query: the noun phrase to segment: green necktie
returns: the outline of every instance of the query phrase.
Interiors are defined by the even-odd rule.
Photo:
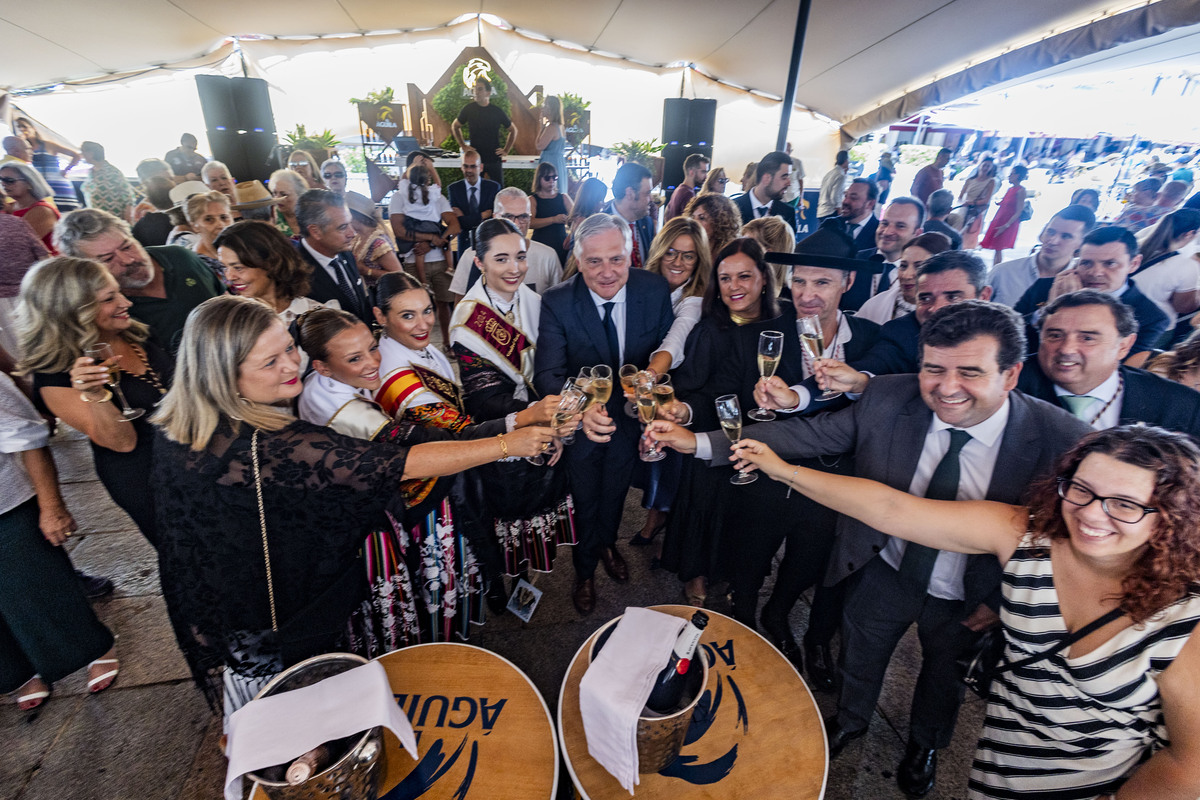
[[[957,498],[961,471],[960,466],[960,452],[971,436],[964,430],[950,429],[950,447],[937,466],[932,476],[926,492],[926,498],[941,500],[953,500]],[[927,592],[930,579],[939,550],[908,541],[901,561],[899,572],[901,585],[913,593],[922,595]]]
[[[1087,395],[1062,395],[1059,398],[1063,405],[1076,417],[1086,422],[1091,422],[1084,414],[1099,398]]]

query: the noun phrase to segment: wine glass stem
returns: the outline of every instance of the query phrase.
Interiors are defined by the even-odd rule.
[[[119,384],[119,381],[115,381],[110,384],[113,390],[116,394],[122,406],[122,414],[126,414],[131,410],[127,401]]]

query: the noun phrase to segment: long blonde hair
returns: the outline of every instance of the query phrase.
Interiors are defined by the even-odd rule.
[[[242,421],[255,428],[270,431],[281,429],[296,419],[275,407],[242,398],[238,391],[238,378],[240,367],[262,335],[273,325],[282,324],[274,310],[259,299],[226,295],[209,299],[195,308],[187,317],[177,358],[174,382],[150,420],[168,437],[197,451],[204,450],[221,421],[228,421],[236,431]]]
[[[666,276],[662,266],[663,259],[678,237],[685,235],[691,238],[697,251],[697,260],[692,274],[684,288],[683,297],[704,297],[712,268],[712,257],[706,231],[700,223],[689,217],[677,216],[668,221],[652,241],[645,267],[647,271]]]
[[[59,256],[44,260],[34,265],[22,280],[16,313],[20,351],[24,354],[17,370],[18,374],[66,372],[91,345],[98,343],[99,335],[95,322],[98,294],[108,286],[113,279],[107,269],[97,261],[67,256]],[[149,332],[148,326],[132,319],[129,328],[121,334],[126,341],[137,343],[145,341]]]

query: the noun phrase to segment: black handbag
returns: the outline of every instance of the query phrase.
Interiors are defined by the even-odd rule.
[[[957,659],[961,682],[978,695],[986,699],[989,695],[992,682],[998,675],[1045,659],[1123,615],[1124,611],[1119,606],[1072,633],[1060,639],[1047,649],[1015,662],[1002,662],[1005,643],[1003,627],[997,626],[982,633],[971,648]]]

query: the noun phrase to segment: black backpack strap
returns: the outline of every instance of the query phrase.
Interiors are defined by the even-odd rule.
[[[986,674],[988,678],[1043,660],[1076,642],[1102,627],[1124,615],[1124,610],[1117,607],[1074,632],[1059,640],[1050,648],[1015,662],[1004,662]]]

